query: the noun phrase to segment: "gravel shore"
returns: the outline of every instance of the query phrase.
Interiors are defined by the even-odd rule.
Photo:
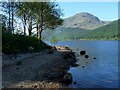
[[[38,53],[18,54],[20,55],[3,55],[3,59],[2,74],[2,87],[5,88],[61,88],[66,87],[63,79],[64,77],[71,65],[73,65],[76,61],[74,53],[68,47],[60,46],[56,46],[58,47],[54,47],[51,49],[47,49]]]

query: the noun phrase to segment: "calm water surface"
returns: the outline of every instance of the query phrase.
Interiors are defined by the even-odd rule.
[[[118,86],[118,41],[61,41],[56,44],[53,45],[56,45],[67,46],[72,48],[76,53],[76,56],[78,60],[77,63],[81,66],[76,67],[74,67],[70,68],[69,72],[72,74],[74,82],[76,82],[76,84],[72,84],[68,86],[70,87],[77,88],[117,88]],[[85,50],[89,56],[89,58],[87,59],[84,58],[84,56],[80,56],[79,53],[81,50]],[[95,57],[97,59],[92,59]],[[84,69],[82,66],[85,66]]]

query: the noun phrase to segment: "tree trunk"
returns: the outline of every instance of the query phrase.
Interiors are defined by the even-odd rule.
[[[11,9],[12,15],[11,13],[12,17],[12,25],[11,23],[12,27],[12,31],[14,35],[14,2],[10,3],[12,4]]]
[[[37,21],[36,26],[37,36],[38,38],[39,28],[39,24],[38,26],[39,23]]]
[[[23,17],[24,27],[24,34],[26,37],[26,18],[25,13]]]
[[[28,32],[30,37],[32,34],[32,18],[30,18],[29,23]]]
[[[42,33],[43,29],[41,27],[40,30],[40,38],[38,39],[42,40]]]
[[[41,21],[39,27],[38,39],[42,40],[42,36],[43,26],[43,16],[41,12]]]
[[[24,34],[26,37],[26,27],[24,23]]]
[[[31,36],[32,32],[31,34],[31,30],[29,30],[29,36]]]
[[[8,10],[9,17],[8,15],[9,21],[8,30],[10,30],[10,15],[11,17],[10,10],[11,12],[10,8],[10,4],[12,3],[8,2],[9,4],[8,3],[9,12]]]
[[[40,33],[39,31],[40,37],[39,36],[40,41],[42,41],[42,37],[43,25],[43,5],[42,8],[40,18],[41,22],[40,20]]]

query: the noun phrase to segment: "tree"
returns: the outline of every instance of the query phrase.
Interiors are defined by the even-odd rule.
[[[11,23],[10,18],[11,18],[10,7],[11,3],[9,2],[2,2],[0,3],[2,7],[2,11],[5,13],[3,15],[9,19],[5,22],[8,22],[8,26],[7,24],[8,28],[7,26],[8,30],[10,30],[11,24],[10,21]],[[4,15],[7,14],[9,16]],[[10,31],[10,32],[11,32],[12,31]]]
[[[60,8],[57,7],[58,5],[52,2],[34,2],[32,6],[34,6],[33,10],[34,16],[36,20],[37,35],[37,36],[41,41],[42,37],[42,33],[44,29],[45,30],[47,28],[55,28],[59,25],[61,25],[63,21],[60,17],[62,14]]]
[[[4,26],[5,27],[6,27],[8,22],[7,21],[7,17],[5,15],[1,14],[0,13],[0,18],[3,20],[0,21],[0,25]]]
[[[37,36],[41,41],[42,39],[42,34],[43,30],[47,29],[48,28],[52,28],[52,29],[57,27],[57,26],[62,24],[63,20],[60,17],[62,14],[61,10],[57,4],[53,2],[15,2],[15,0],[7,0],[9,1],[4,3],[6,4],[3,4],[4,11],[2,12],[6,12],[8,17],[8,27],[11,31],[11,27],[14,34],[14,28],[13,30],[14,24],[14,18],[19,18],[21,21],[22,19],[24,31],[24,35],[26,35],[26,31],[28,30],[29,37],[30,36],[31,36],[33,32],[31,31],[35,28],[36,28]]]
[[[2,12],[3,10],[4,14],[8,14],[6,15],[8,18],[8,29],[10,32],[14,34],[14,18],[16,10],[16,4],[15,0],[8,0],[8,2],[4,2],[0,3],[2,4]]]
[[[13,34],[14,34],[14,18],[16,11],[16,4],[15,0],[11,0],[11,5],[10,3],[11,7],[11,26]]]
[[[24,29],[24,34],[26,37],[26,29],[28,17],[28,14],[30,9],[28,7],[28,2],[19,2],[18,7],[16,8],[18,8],[17,12],[17,16],[22,20]]]

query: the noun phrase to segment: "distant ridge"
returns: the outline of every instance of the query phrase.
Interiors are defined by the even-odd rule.
[[[59,27],[54,30],[46,30],[44,33],[44,37],[47,37],[47,40],[51,40],[52,35],[53,36],[56,37],[57,40],[117,40],[120,36],[120,32],[118,32],[118,28],[120,21],[120,20],[110,21],[102,21],[97,17],[94,16],[94,15],[87,13],[79,13],[71,17],[65,19],[64,25]],[[85,22],[85,25],[82,24],[80,23]],[[74,25],[74,23],[76,23],[79,25]],[[91,21],[90,22],[90,23],[87,22]],[[94,21],[94,25],[93,23]]]
[[[97,17],[87,12],[81,12],[83,13],[79,13],[73,16],[66,18],[64,21],[63,27],[77,28],[81,28],[90,30],[95,29],[104,25],[108,24],[110,22],[106,22],[102,21]]]

